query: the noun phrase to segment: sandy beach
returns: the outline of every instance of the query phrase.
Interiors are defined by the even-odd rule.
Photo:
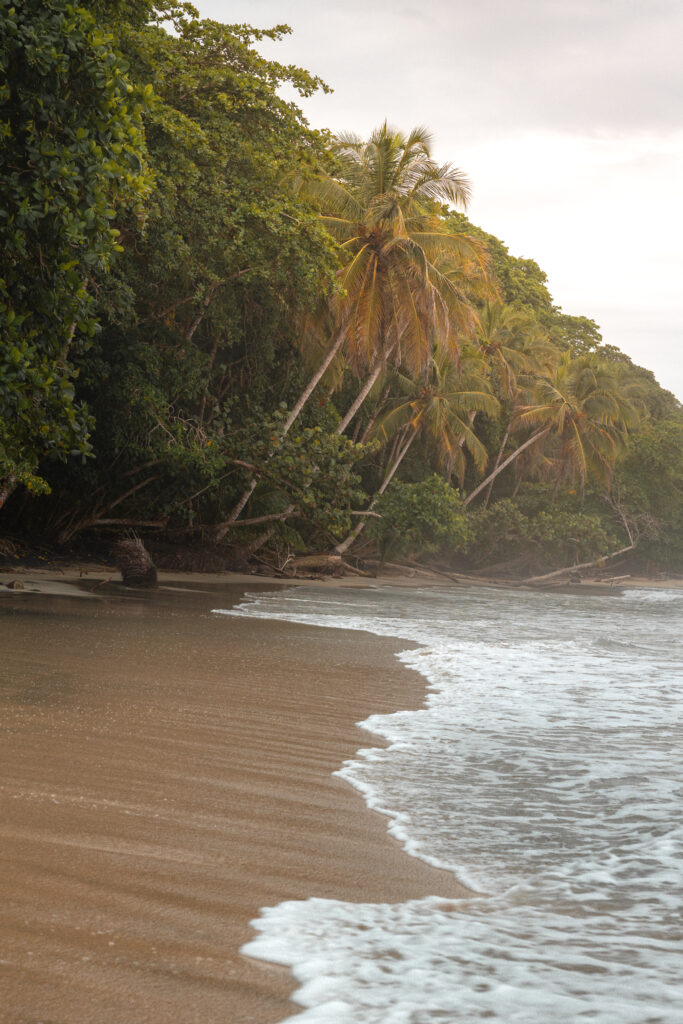
[[[385,818],[368,810],[358,792],[330,773],[371,738],[353,724],[373,713],[421,705],[425,682],[392,658],[402,644],[363,634],[211,615],[210,608],[230,606],[244,590],[273,585],[248,577],[233,583],[168,579],[160,591],[141,594],[96,582],[107,577],[92,570],[82,579],[31,572],[22,575],[25,590],[0,599],[1,707],[0,944],[0,1020],[17,1024],[270,1024],[296,1012],[288,997],[294,986],[288,971],[243,957],[238,950],[253,934],[248,924],[263,906],[314,896],[388,903],[437,893],[450,898],[463,892],[452,877],[406,855],[387,832]]]

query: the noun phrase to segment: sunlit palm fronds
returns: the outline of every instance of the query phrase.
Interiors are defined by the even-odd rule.
[[[435,443],[444,473],[449,479],[454,473],[462,481],[466,466],[465,451],[469,452],[476,467],[481,470],[486,465],[487,451],[472,429],[473,415],[480,412],[495,417],[500,409],[498,401],[490,390],[481,359],[476,353],[467,352],[457,366],[445,348],[440,347],[435,350],[428,370],[420,381],[398,373],[395,377],[395,388],[399,393],[377,425],[375,435],[385,440],[408,425],[415,432],[429,435]]]
[[[532,402],[520,408],[517,420],[521,426],[549,427],[548,437],[557,468],[558,478],[568,478],[573,484],[577,479],[582,490],[590,473],[609,486],[616,457],[623,449],[629,429],[637,424],[638,416],[633,404],[620,388],[612,368],[604,361],[593,355],[573,359],[567,354],[562,358],[552,378],[538,378]]]
[[[463,338],[473,337],[476,324],[475,300],[491,292],[486,251],[481,243],[465,235],[447,233],[433,211],[434,201],[466,204],[470,187],[464,175],[449,164],[438,165],[431,156],[431,134],[422,126],[405,135],[383,123],[366,141],[351,133],[338,134],[333,149],[337,167],[332,177],[320,177],[305,186],[320,210],[324,225],[340,244],[346,261],[339,273],[340,292],[331,301],[334,320],[345,323],[344,352],[355,373],[375,372],[378,362],[393,361],[418,375],[428,364],[437,342],[456,352]]]

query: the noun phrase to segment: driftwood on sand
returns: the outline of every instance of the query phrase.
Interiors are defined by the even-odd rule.
[[[124,584],[132,586],[153,588],[157,586],[157,570],[151,557],[140,538],[136,536],[119,540],[114,546],[113,552],[116,564],[121,573]]]
[[[299,569],[309,570],[336,575],[347,573],[370,578],[372,574],[351,565],[344,561],[341,555],[335,554],[314,554],[294,557],[287,561],[286,568],[293,570],[295,576]]]
[[[625,553],[629,552],[635,548],[636,545],[634,541],[631,544],[611,553],[589,562],[580,563],[541,575],[528,578],[522,581],[526,585],[532,585],[544,583],[550,580],[569,575],[580,574],[582,570],[593,568],[603,568],[605,562]]]

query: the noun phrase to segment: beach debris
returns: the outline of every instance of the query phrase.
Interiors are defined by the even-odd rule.
[[[87,587],[86,589],[88,593],[92,593],[96,590],[103,586],[104,586],[112,581],[113,577],[108,577],[108,578],[101,580],[91,587]]]
[[[133,535],[127,538],[119,540],[114,546],[113,553],[116,564],[121,573],[124,584],[131,586],[152,588],[157,586],[157,571],[151,556],[138,536]]]
[[[341,555],[335,554],[315,554],[295,557],[288,560],[287,568],[293,570],[293,575],[297,576],[300,569],[309,570],[327,575],[342,576],[347,573],[370,578],[372,574],[351,565],[343,560]]]
[[[8,589],[15,590],[21,590],[25,589],[24,584],[18,580],[14,580],[7,583],[6,586]]]
[[[18,550],[17,545],[7,538],[0,537],[0,556],[6,558],[12,557],[17,558],[18,556]]]

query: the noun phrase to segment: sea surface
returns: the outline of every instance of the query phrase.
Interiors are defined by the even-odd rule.
[[[683,1024],[683,590],[631,590],[612,596],[473,589],[387,589],[329,590],[302,587],[248,596],[228,614],[367,631],[416,643],[398,658],[424,675],[428,688],[424,709],[370,717],[362,726],[389,744],[362,750],[338,772],[363,794],[368,804],[388,816],[388,827],[412,855],[453,871],[477,895],[456,901],[433,897],[390,906],[311,899],[264,909],[255,924],[258,935],[242,952],[291,967],[300,987],[293,998],[304,1009],[287,1020],[310,1024],[451,1024],[484,1021],[505,1024]]]

